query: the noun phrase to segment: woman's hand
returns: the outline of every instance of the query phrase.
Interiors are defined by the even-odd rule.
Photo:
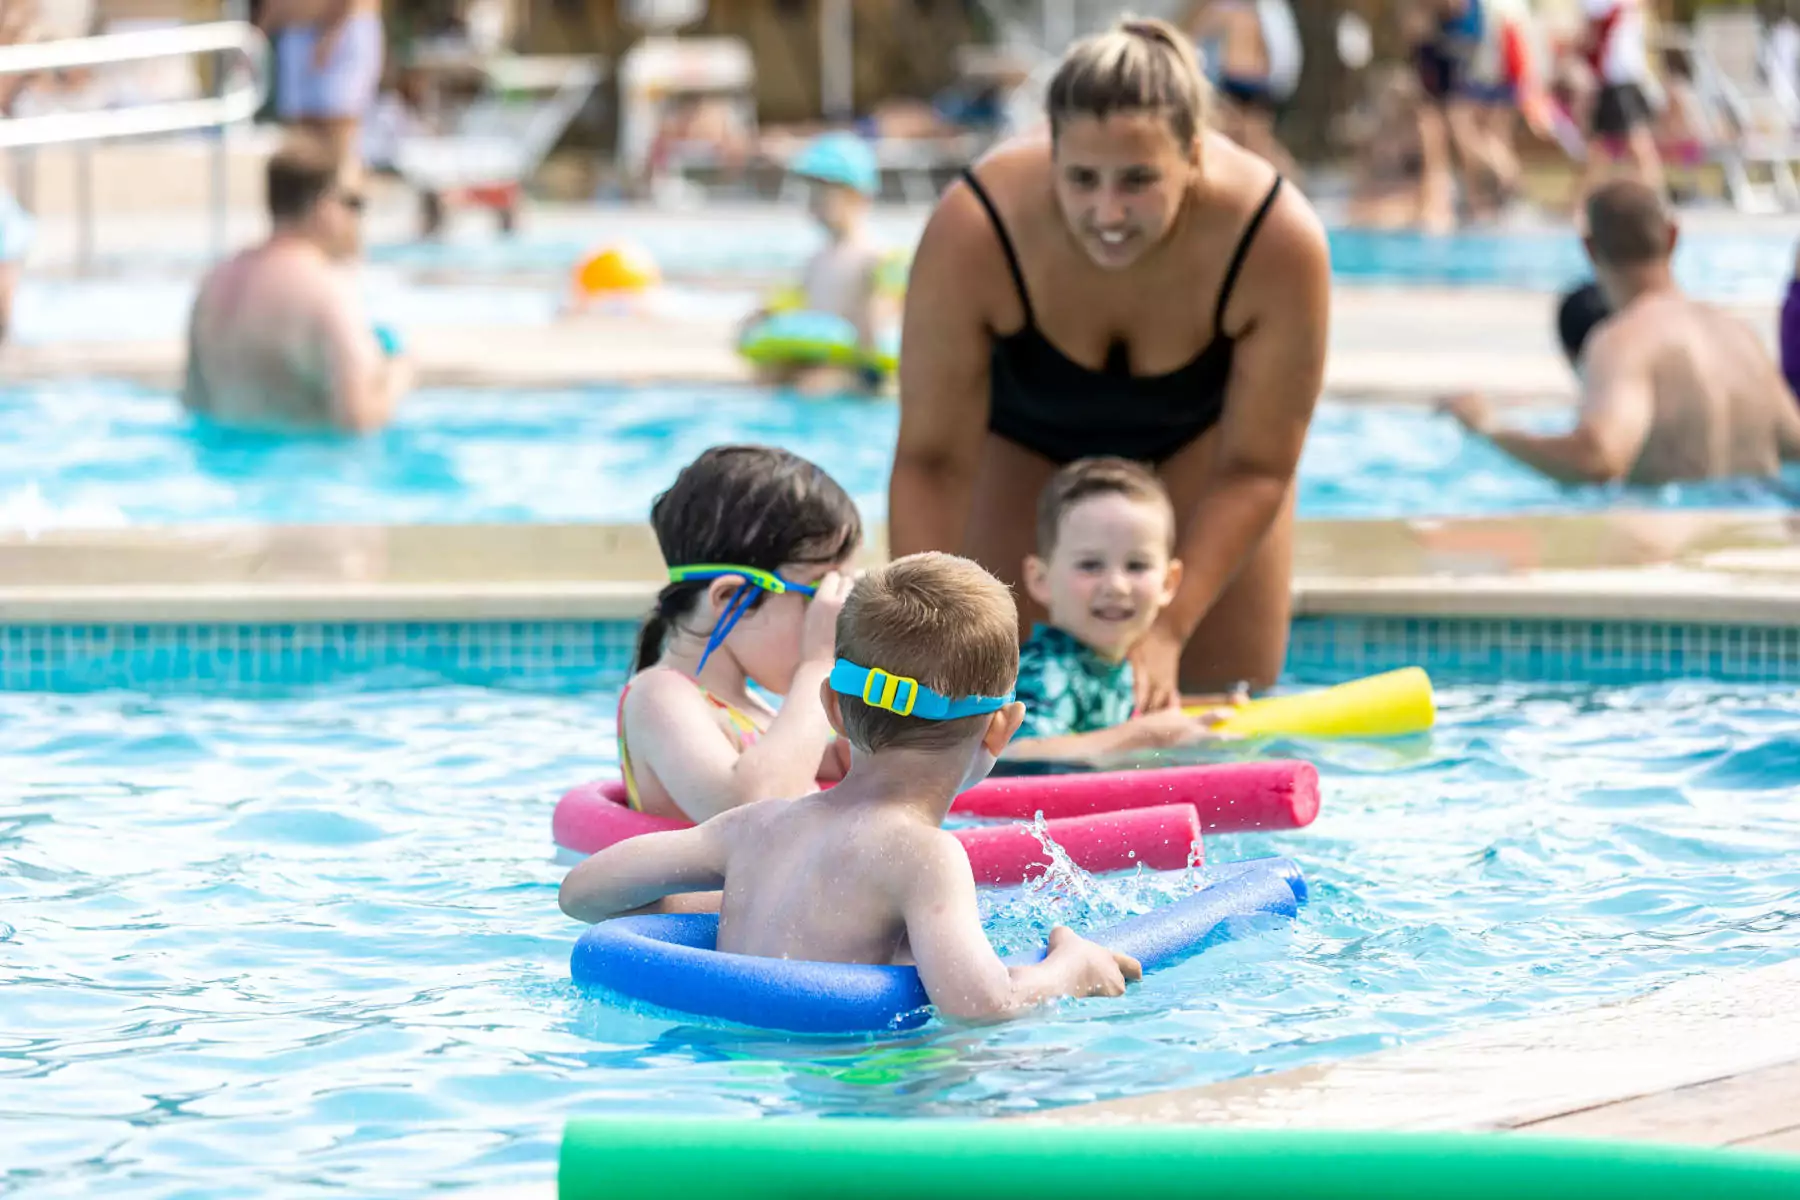
[[[1186,639],[1159,619],[1130,651],[1137,713],[1148,714],[1179,706],[1181,702],[1179,687],[1179,663]]]

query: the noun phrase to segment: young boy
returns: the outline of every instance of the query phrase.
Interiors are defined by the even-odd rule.
[[[641,836],[601,851],[570,872],[561,888],[561,908],[573,918],[597,922],[681,892],[723,889],[717,949],[762,957],[873,964],[913,961],[931,1001],[946,1018],[1005,1019],[1046,998],[1123,994],[1126,981],[1142,976],[1138,964],[1059,927],[1051,933],[1048,957],[1034,965],[1007,968],[995,954],[981,927],[972,872],[962,848],[941,826],[954,797],[987,775],[1023,715],[1011,692],[1018,665],[1015,606],[1006,587],[968,560],[935,553],[905,557],[857,581],[837,620],[837,664],[820,693],[833,727],[852,745],[850,771],[832,791],[793,800],[765,800],[727,811],[692,829]]]
[[[792,174],[809,184],[809,212],[827,234],[827,244],[805,264],[796,287],[789,289],[780,307],[839,316],[854,326],[861,350],[872,359],[897,321],[888,258],[867,231],[870,208],[879,188],[879,169],[873,150],[856,134],[842,132],[823,134],[806,145],[788,167]],[[827,390],[844,384],[843,372],[836,367],[770,371],[775,381],[794,383],[808,390]],[[872,391],[884,385],[887,373],[872,364],[854,373],[853,385]],[[769,314],[763,309],[746,321],[746,329]]]
[[[1024,576],[1027,592],[1048,612],[1049,622],[1036,625],[1021,652],[1017,697],[1027,706],[1024,721],[1008,758],[1054,759],[1182,745],[1208,738],[1220,714],[1191,715],[1179,709],[1134,717],[1134,680],[1127,654],[1174,596],[1181,577],[1181,563],[1174,558],[1175,520],[1170,500],[1159,479],[1142,465],[1119,458],[1090,458],[1066,465],[1054,476],[1038,499],[1037,554],[1025,559]]]

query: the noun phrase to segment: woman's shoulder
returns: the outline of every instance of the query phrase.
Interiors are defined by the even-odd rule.
[[[1284,259],[1295,256],[1301,261],[1324,254],[1326,246],[1325,229],[1309,199],[1293,181],[1279,175],[1268,162],[1215,134],[1205,151],[1217,165],[1212,200],[1221,220],[1233,221],[1241,236],[1253,235],[1247,253],[1267,258],[1271,253]]]
[[[1016,207],[1022,197],[1049,185],[1051,165],[1050,146],[1047,137],[1023,136],[1004,141],[985,152],[967,167],[964,174],[972,177],[992,202],[1005,214]],[[948,208],[983,214],[974,191],[967,179],[959,177],[941,195],[938,206],[940,210]]]

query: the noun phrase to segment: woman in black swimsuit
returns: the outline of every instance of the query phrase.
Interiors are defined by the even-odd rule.
[[[1132,19],[1070,49],[1048,91],[1052,141],[1014,142],[993,151],[942,196],[916,252],[907,295],[900,379],[901,426],[890,489],[889,542],[894,556],[932,549],[961,551],[1015,584],[1032,546],[1036,496],[1058,466],[1088,455],[1121,455],[1155,464],[1176,505],[1185,575],[1177,598],[1132,655],[1141,704],[1156,709],[1177,702],[1179,689],[1217,692],[1242,679],[1264,687],[1280,673],[1288,631],[1294,473],[1323,376],[1329,309],[1329,263],[1324,232],[1306,201],[1265,163],[1206,128],[1206,91],[1191,47],[1171,26]],[[1021,594],[1022,621],[1038,617]]]

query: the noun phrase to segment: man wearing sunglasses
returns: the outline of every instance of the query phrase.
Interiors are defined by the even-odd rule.
[[[220,423],[255,427],[369,432],[385,426],[412,379],[410,360],[384,348],[344,267],[359,254],[363,194],[347,184],[341,163],[326,145],[302,141],[280,151],[267,164],[267,202],[272,228],[268,239],[215,267],[203,281],[192,309],[183,405]]]

